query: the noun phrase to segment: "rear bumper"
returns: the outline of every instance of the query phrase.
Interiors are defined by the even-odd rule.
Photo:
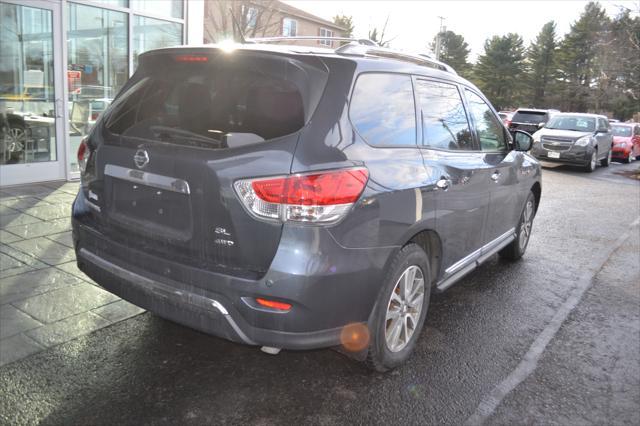
[[[110,240],[82,222],[80,207],[74,203],[73,234],[79,268],[99,285],[122,298],[165,318],[213,335],[244,344],[269,346],[287,349],[311,349],[339,345],[342,328],[350,323],[366,323],[380,288],[385,263],[395,248],[349,249],[339,246],[325,229],[310,227],[284,227],[279,247],[268,272],[261,279],[251,280],[189,267],[164,259],[160,259]],[[293,304],[291,310],[286,313],[257,309],[244,301],[262,297]]]
[[[618,147],[614,146],[612,149],[612,158],[624,159],[628,158],[632,150],[631,147],[623,148]]]

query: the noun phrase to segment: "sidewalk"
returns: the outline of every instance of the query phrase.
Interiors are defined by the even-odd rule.
[[[78,188],[78,183],[59,182],[0,189],[0,366],[14,361],[141,313],[143,310],[122,300],[98,287],[76,268],[70,226],[71,205]]]

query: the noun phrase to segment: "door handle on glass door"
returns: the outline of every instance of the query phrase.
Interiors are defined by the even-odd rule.
[[[62,99],[56,99],[55,102],[55,112],[56,118],[62,118],[63,116],[63,103]]]
[[[495,182],[497,182],[500,176],[500,172],[499,171],[495,171],[491,176],[491,179]]]
[[[441,179],[436,182],[436,187],[444,191],[448,190],[451,182],[448,178],[442,177]]]

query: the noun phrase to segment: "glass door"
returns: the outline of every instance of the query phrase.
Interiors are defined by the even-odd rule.
[[[39,181],[65,179],[64,151],[65,145],[63,116],[62,45],[60,11],[60,3],[23,0],[16,2],[0,0],[0,185],[4,186]]]

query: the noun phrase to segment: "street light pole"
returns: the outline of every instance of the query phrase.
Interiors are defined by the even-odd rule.
[[[443,22],[446,18],[442,16],[437,16],[440,20],[440,26],[436,39],[436,50],[435,54],[436,56],[436,60],[440,60],[441,44],[441,39],[443,31]]]

